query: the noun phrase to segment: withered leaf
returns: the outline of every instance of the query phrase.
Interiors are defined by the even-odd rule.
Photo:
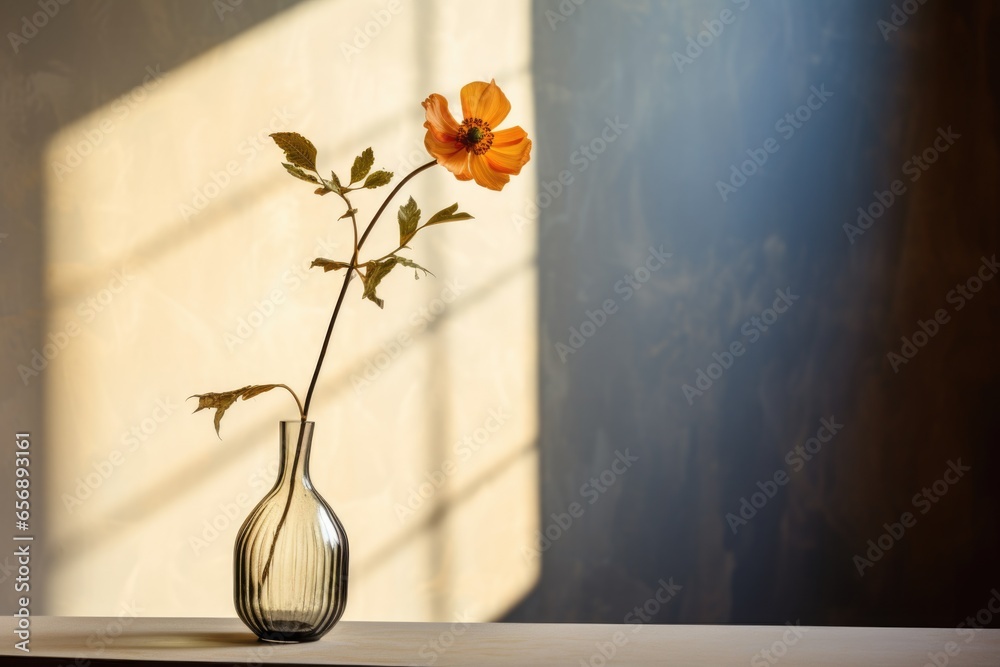
[[[337,176],[335,172],[331,171],[331,180],[324,183],[330,190],[336,193],[341,194],[343,187],[338,176]]]
[[[382,170],[378,170],[368,175],[363,187],[369,189],[374,189],[386,185],[391,182],[393,176],[393,172]]]
[[[414,269],[414,275],[415,279],[419,279],[418,270],[423,271],[425,275],[434,275],[428,269],[407,258],[397,255],[396,258],[399,264]]]
[[[364,150],[361,155],[356,158],[352,166],[351,173],[351,178],[350,185],[362,180],[367,176],[374,162],[373,150],[369,147]]]
[[[325,272],[342,269],[346,269],[350,267],[350,263],[331,260],[323,258],[317,258],[312,261],[310,268],[317,267],[322,267]]]
[[[317,148],[307,139],[298,133],[290,132],[278,132],[270,135],[275,142],[284,152],[288,161],[294,165],[307,170],[316,171]]]
[[[434,214],[427,222],[424,226],[428,226],[453,221],[471,219],[474,217],[466,212],[457,212],[458,207],[458,203],[456,203]]]
[[[350,208],[338,219],[344,219],[352,216],[358,213],[358,209],[354,208]]]
[[[315,184],[320,184],[319,179],[305,171],[301,168],[289,163],[282,163],[282,165],[290,174],[299,179]]]
[[[380,298],[376,295],[376,290],[382,279],[397,265],[399,257],[391,256],[384,260],[378,261],[370,261],[365,264],[364,291],[362,296],[374,302],[380,308],[384,308],[384,300]]]
[[[251,385],[232,391],[217,393],[208,393],[191,397],[197,397],[199,401],[194,413],[204,409],[216,409],[214,421],[217,434],[221,439],[220,428],[222,418],[228,408],[240,398],[246,400],[275,388],[283,386],[279,384],[269,384],[267,385]]]
[[[267,385],[257,385],[251,386],[240,395],[243,400],[248,400],[258,395],[280,386],[276,384],[271,384]]]
[[[400,245],[405,246],[415,233],[419,222],[421,212],[412,196],[411,196],[406,204],[401,206],[398,213],[398,218],[400,234]]]

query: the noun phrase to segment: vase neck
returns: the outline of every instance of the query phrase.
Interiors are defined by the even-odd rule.
[[[278,486],[285,486],[295,483],[309,484],[309,461],[314,422],[288,421],[281,421],[280,426],[280,465],[278,473]]]

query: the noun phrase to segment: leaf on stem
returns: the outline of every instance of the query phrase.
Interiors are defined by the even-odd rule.
[[[350,264],[346,262],[331,260],[323,258],[317,258],[312,261],[310,268],[317,267],[322,267],[325,272],[336,270],[349,268]]]
[[[282,165],[291,175],[301,180],[315,184],[320,184],[320,181],[314,175],[310,174],[301,168],[292,164],[283,162]]]
[[[350,185],[360,181],[366,177],[373,166],[374,158],[372,149],[369,147],[364,150],[361,155],[356,158],[351,169],[351,178]]]
[[[458,212],[458,203],[456,203],[438,212],[431,217],[424,226],[428,226],[447,222],[460,220],[473,219],[472,215],[465,212]]]
[[[391,180],[393,176],[393,172],[379,170],[370,174],[365,181],[363,187],[369,189],[374,189],[388,184]]]
[[[419,275],[417,271],[423,271],[425,275],[435,275],[424,267],[407,258],[397,255],[396,258],[399,264],[414,269],[414,275],[415,279],[419,279]]]
[[[354,208],[350,208],[341,216],[337,219],[342,219],[350,217],[358,213],[358,209]]]
[[[315,171],[317,151],[315,146],[307,139],[298,133],[290,132],[278,132],[270,135],[275,142],[284,152],[287,160],[292,164],[306,170]]]
[[[247,400],[275,388],[282,386],[278,384],[270,384],[266,385],[251,385],[232,391],[217,393],[209,393],[191,396],[200,399],[194,413],[204,409],[216,409],[214,421],[217,433],[221,440],[220,427],[222,418],[228,408],[240,398]]]
[[[405,246],[415,233],[419,222],[421,212],[412,196],[411,196],[406,204],[402,205],[399,210],[398,217],[400,233],[400,246]]]
[[[332,191],[339,194],[342,192],[343,187],[338,176],[337,176],[335,172],[331,171],[331,181],[325,183],[326,186]]]
[[[364,285],[364,291],[362,296],[374,302],[380,308],[384,308],[384,300],[380,298],[376,295],[376,289],[382,280],[398,263],[398,258],[395,256],[390,256],[384,260],[378,261],[376,260],[370,261],[365,264],[366,271],[363,279]]]

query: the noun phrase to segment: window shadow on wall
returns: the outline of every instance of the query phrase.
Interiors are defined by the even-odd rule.
[[[298,0],[257,3],[211,3],[96,0],[84,3],[50,3],[58,9],[51,16],[41,12],[38,2],[9,2],[0,6],[0,23],[8,33],[0,61],[0,78],[4,81],[0,104],[4,127],[0,152],[5,156],[0,171],[4,213],[0,228],[0,260],[3,288],[0,304],[3,321],[0,348],[5,360],[0,388],[0,420],[11,429],[31,433],[36,487],[31,507],[36,559],[32,561],[33,613],[43,613],[45,596],[57,594],[46,587],[47,554],[55,554],[55,545],[47,544],[44,527],[52,509],[45,502],[43,469],[56,463],[46,455],[47,358],[60,348],[49,319],[50,295],[46,293],[46,182],[60,175],[45,158],[49,144],[56,132],[110,103],[129,104],[126,97],[155,74],[166,74],[296,4]],[[0,602],[7,609],[14,609],[14,588],[5,586]],[[13,471],[8,460],[2,461],[3,475],[13,489]],[[0,564],[0,584],[13,572]],[[170,250],[161,243],[149,252]]]

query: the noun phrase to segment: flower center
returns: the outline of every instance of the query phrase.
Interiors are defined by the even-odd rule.
[[[482,120],[477,118],[466,118],[462,122],[457,135],[458,141],[464,145],[467,151],[471,151],[477,155],[482,155],[490,149],[493,141],[493,134],[489,125]]]

